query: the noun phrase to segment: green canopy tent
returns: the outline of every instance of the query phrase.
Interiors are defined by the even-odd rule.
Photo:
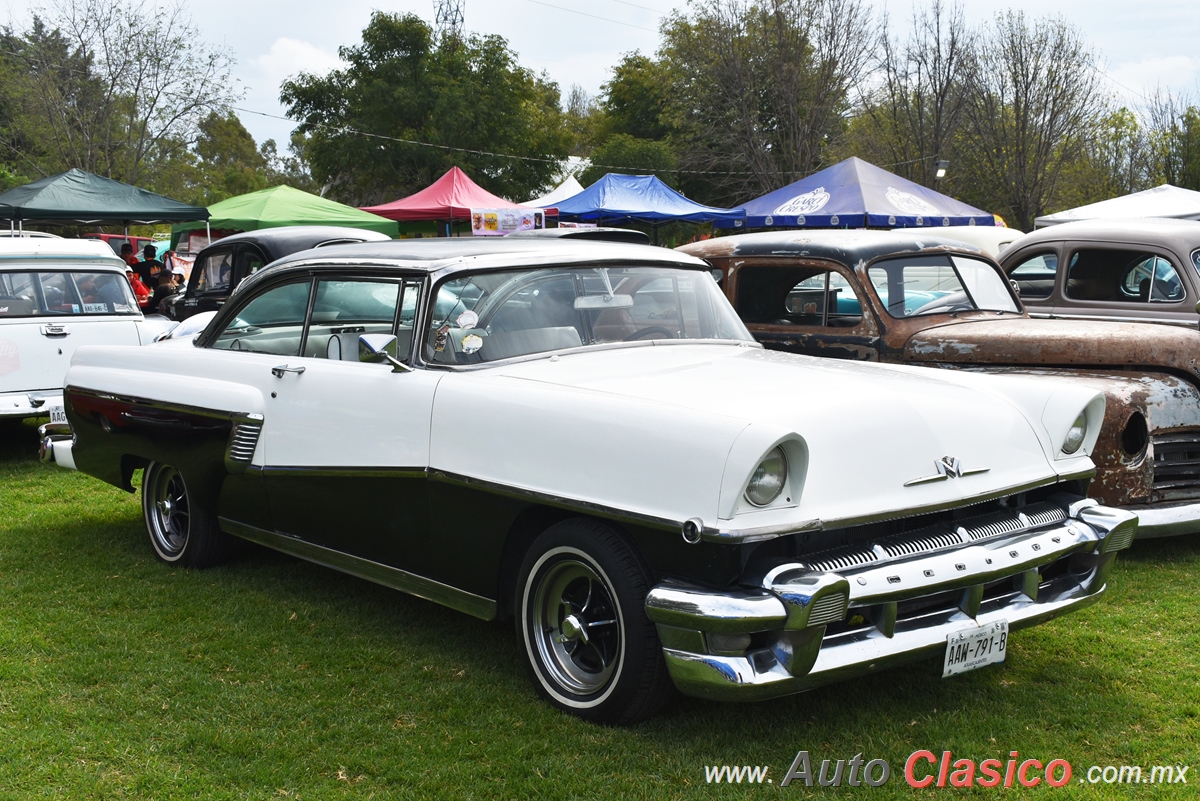
[[[18,228],[28,221],[47,223],[88,225],[106,223],[128,225],[197,220],[200,227],[209,215],[208,209],[189,205],[140,188],[78,169],[71,170],[12,189],[0,195],[0,220],[9,219],[10,228]]]
[[[335,225],[376,231],[395,237],[398,233],[397,225],[394,221],[284,185],[281,185],[227,199],[208,207],[209,222],[193,222],[172,226],[172,242],[176,243],[184,233],[199,229],[230,233],[293,225]]]

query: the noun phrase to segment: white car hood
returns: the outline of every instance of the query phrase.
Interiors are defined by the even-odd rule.
[[[638,495],[646,513],[677,520],[699,515],[710,525],[738,517],[738,527],[871,518],[960,503],[1056,478],[1056,468],[1046,456],[1047,433],[1040,425],[1027,383],[1020,388],[1025,412],[1004,394],[1005,379],[973,376],[969,379],[921,368],[901,368],[810,358],[734,345],[674,344],[584,351],[447,376],[438,389],[433,442],[448,416],[478,437],[480,462],[459,467],[468,474],[499,458],[506,468],[494,474],[523,477],[526,488],[555,494],[581,482],[562,480],[564,473],[587,469],[591,502],[603,504]],[[793,465],[804,485],[799,498],[785,509],[755,510],[739,498],[760,458],[779,441],[801,439],[808,452],[808,467]],[[907,482],[937,474],[935,462],[946,455],[958,459],[963,471],[985,470],[970,476],[906,486]],[[471,419],[471,409],[486,416],[497,433],[485,435]],[[1033,400],[1042,406],[1055,390],[1047,383]],[[550,386],[563,394],[553,400]]]

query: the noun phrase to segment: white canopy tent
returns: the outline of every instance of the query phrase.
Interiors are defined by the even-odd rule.
[[[584,188],[573,175],[569,175],[568,178],[548,193],[540,197],[529,200],[521,205],[544,208],[554,207],[558,203],[571,197],[583,191]]]
[[[1118,219],[1155,217],[1200,220],[1200,192],[1181,188],[1168,184],[1164,184],[1154,188],[1036,218],[1035,228],[1080,220],[1099,219]]]

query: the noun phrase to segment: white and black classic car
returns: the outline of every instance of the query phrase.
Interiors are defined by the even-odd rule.
[[[771,352],[754,342],[700,259],[641,245],[529,238],[504,241],[418,240],[331,247],[290,256],[248,277],[195,340],[79,350],[66,380],[68,431],[51,433],[42,455],[130,491],[139,469],[150,544],[162,562],[202,568],[225,557],[232,534],[486,618],[513,618],[537,689],[552,704],[588,719],[626,724],[655,712],[672,682],[689,695],[734,700],[781,696],[919,658],[940,657],[944,676],[1003,660],[1009,633],[1097,600],[1115,551],[1129,546],[1137,518],[1083,498],[1105,400],[1097,391],[1046,382],[831,361]]]

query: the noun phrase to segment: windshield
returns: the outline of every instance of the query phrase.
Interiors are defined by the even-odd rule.
[[[1000,271],[989,262],[968,257],[932,254],[880,261],[868,269],[869,278],[882,303],[893,318],[967,311],[1021,312],[1006,280]]]
[[[590,268],[565,268],[479,273],[454,277],[442,284],[437,292],[425,346],[425,358],[435,363],[464,365],[587,345],[652,340],[703,339],[754,341],[707,271],[672,268],[614,266]]]
[[[0,272],[0,317],[103,315],[136,315],[140,313],[129,282],[125,276],[114,272],[52,271],[41,270],[24,272]]]

